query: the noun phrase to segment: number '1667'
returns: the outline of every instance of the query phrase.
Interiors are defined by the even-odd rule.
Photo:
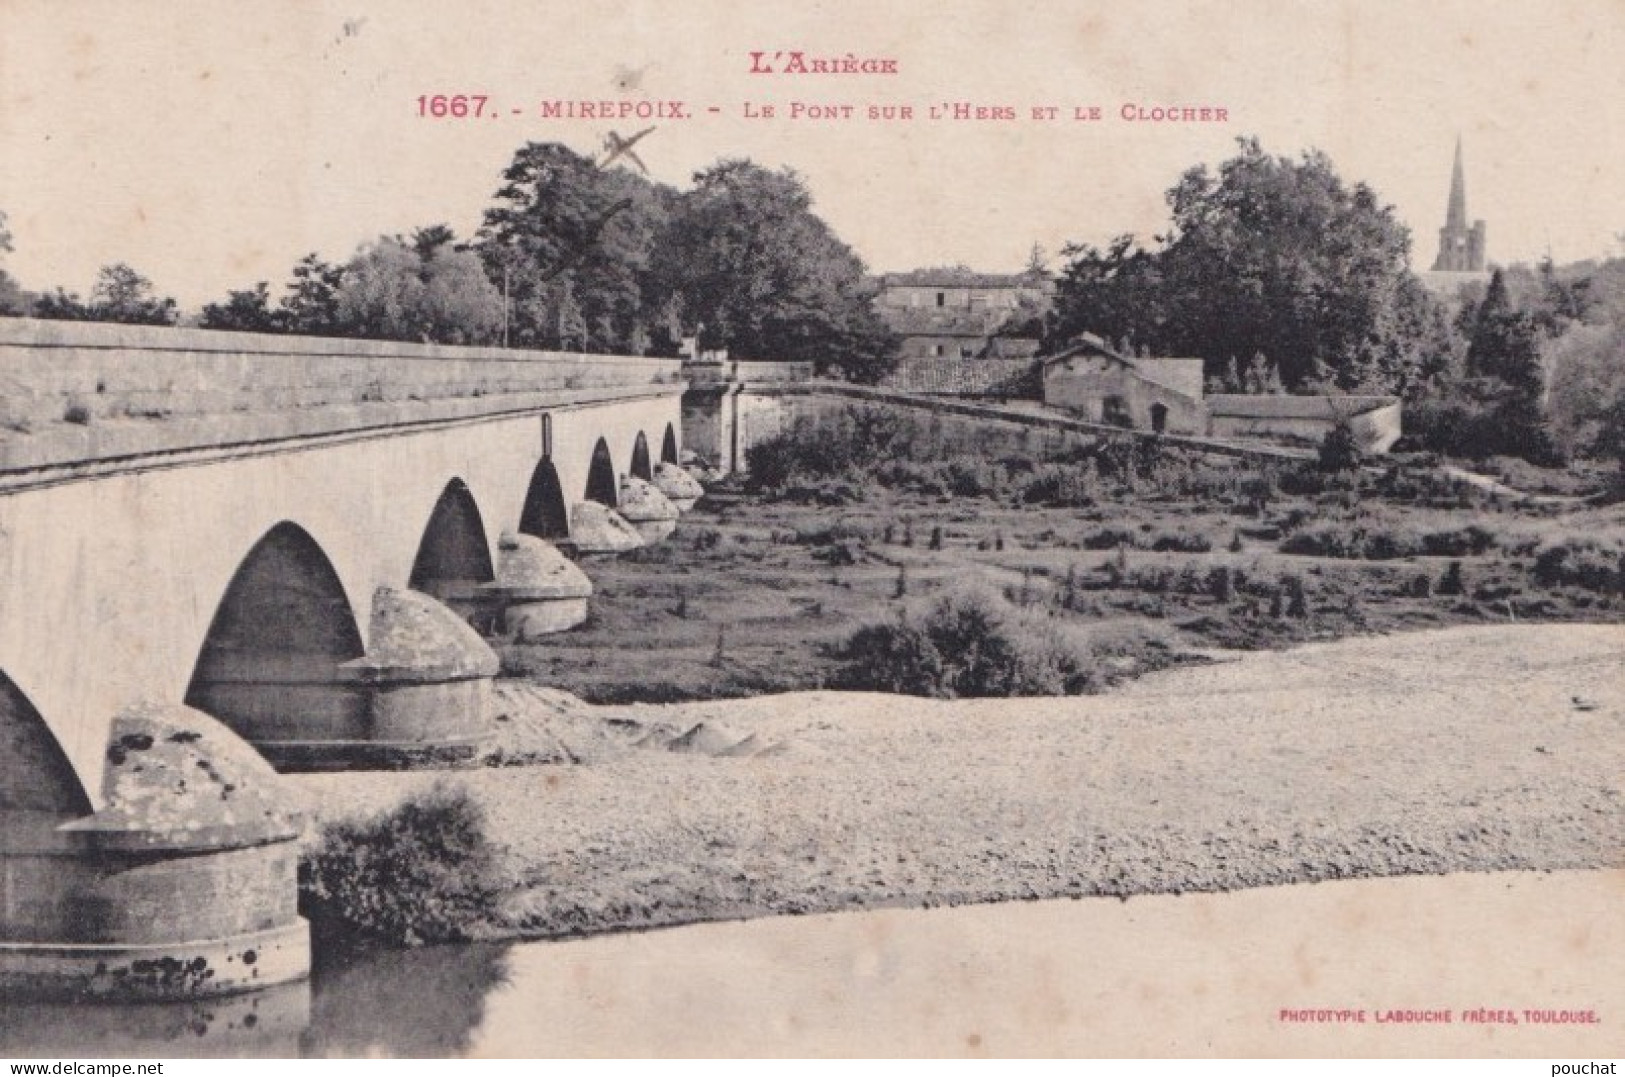
[[[416,98],[417,116],[432,118],[460,118],[479,117],[484,115],[488,99],[487,95],[459,95],[421,95]]]

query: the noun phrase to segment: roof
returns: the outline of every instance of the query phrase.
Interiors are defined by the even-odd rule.
[[[1083,332],[1074,337],[1059,351],[1041,359],[1041,363],[1046,368],[1057,362],[1081,354],[1098,355],[1113,359],[1127,366],[1133,366],[1132,362],[1106,343],[1104,339],[1090,332]]]
[[[896,273],[881,274],[878,279],[881,287],[962,287],[1018,289],[1044,289],[1050,286],[1049,278],[1031,273],[1007,274],[989,274],[977,272],[966,267],[931,267]]]

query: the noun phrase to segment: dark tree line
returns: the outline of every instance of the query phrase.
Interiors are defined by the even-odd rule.
[[[558,144],[532,144],[517,153],[480,231],[476,245],[493,279],[502,280],[510,295],[512,339],[531,346],[675,354],[685,336],[697,336],[705,348],[728,348],[735,358],[804,360],[869,381],[884,373],[896,346],[874,312],[862,261],[813,211],[811,194],[793,171],[771,171],[746,160],[726,160],[696,174],[691,189],[680,192],[625,169],[604,169]]]
[[[685,337],[697,336],[705,348],[728,348],[735,358],[803,360],[862,379],[877,379],[891,361],[895,345],[873,312],[862,261],[815,215],[806,185],[790,171],[771,171],[747,161],[725,161],[695,175],[692,189],[680,192],[625,168],[604,168],[558,143],[530,143],[516,153],[474,239],[463,245],[442,225],[370,244],[341,266],[310,254],[295,266],[279,300],[263,282],[204,308],[201,324],[209,328],[485,344],[592,352],[676,355]]]

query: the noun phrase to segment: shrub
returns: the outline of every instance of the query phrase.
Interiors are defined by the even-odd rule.
[[[1544,548],[1538,553],[1532,570],[1536,582],[1544,587],[1571,586],[1603,594],[1625,593],[1625,550],[1619,540],[1602,540],[1590,538],[1566,538]]]
[[[1352,472],[1358,470],[1362,462],[1362,452],[1351,423],[1346,416],[1338,415],[1333,426],[1320,441],[1317,456],[1317,465],[1321,471],[1328,473]]]
[[[1462,564],[1458,561],[1450,562],[1441,578],[1436,590],[1439,595],[1446,596],[1461,596],[1465,591],[1462,575]]]
[[[860,628],[845,642],[838,654],[848,663],[834,677],[835,687],[923,696],[944,696],[942,658],[924,629],[904,621],[892,623],[868,625]]]
[[[747,449],[747,482],[751,489],[782,494],[793,489],[818,490],[822,481],[843,478],[849,485],[860,486],[864,477],[882,463],[919,459],[918,449],[928,446],[928,432],[919,418],[886,407],[849,407],[834,415],[798,418],[787,429]]]
[[[1132,529],[1120,526],[1109,526],[1097,529],[1082,536],[1079,540],[1081,548],[1091,550],[1106,550],[1138,545],[1139,537],[1138,533]]]
[[[1210,551],[1212,547],[1211,541],[1206,535],[1182,531],[1167,531],[1159,533],[1153,540],[1150,548],[1154,551],[1169,551],[1191,553],[1205,553]]]
[[[916,624],[907,619],[859,628],[836,653],[847,662],[835,679],[838,687],[950,698],[1058,694],[1080,692],[1091,684],[1086,655],[1063,639],[1055,626],[1021,616],[996,597],[976,590],[943,596]]]
[[[796,525],[791,541],[797,544],[812,546],[826,546],[846,541],[866,542],[870,535],[866,528],[843,520]]]
[[[1287,599],[1286,616],[1301,618],[1308,616],[1307,598],[1302,579],[1296,575],[1288,575],[1283,578],[1282,585]]]
[[[500,869],[500,848],[489,839],[483,810],[464,789],[440,784],[371,819],[338,821],[325,826],[316,846],[303,856],[299,870],[301,902],[311,914],[399,945],[468,940],[476,927],[494,920],[508,885]]]
[[[1475,524],[1455,529],[1436,531],[1425,534],[1422,538],[1424,552],[1429,555],[1454,557],[1483,555],[1498,543],[1496,534],[1481,526]]]
[[[1281,552],[1347,559],[1390,560],[1424,555],[1454,557],[1482,555],[1497,545],[1498,535],[1476,524],[1458,528],[1424,531],[1413,526],[1377,518],[1350,522],[1326,522],[1301,528],[1288,536],[1280,545]]]

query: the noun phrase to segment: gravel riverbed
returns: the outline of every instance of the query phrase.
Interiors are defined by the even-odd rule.
[[[1339,878],[1431,873],[1625,866],[1625,627],[1559,625],[1461,628],[1318,644],[1152,674],[1102,697],[955,701],[827,691],[666,706],[591,707],[564,693],[515,681],[499,683],[497,765],[455,771],[302,775],[294,778],[318,820],[376,811],[439,781],[465,785],[485,808],[515,885],[501,922],[481,934],[555,937],[707,920],[868,907],[954,904],[1083,895],[1212,891]]]

